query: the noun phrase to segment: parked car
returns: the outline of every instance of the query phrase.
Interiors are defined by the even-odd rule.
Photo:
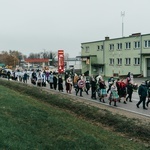
[[[9,70],[10,71],[10,75],[12,78],[13,74],[13,71],[10,69],[9,69],[4,68],[0,70],[0,76],[4,78],[7,78],[7,74]]]

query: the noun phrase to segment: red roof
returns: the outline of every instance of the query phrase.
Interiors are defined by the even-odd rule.
[[[33,58],[29,58],[25,59],[25,62],[32,63],[39,62],[37,63],[42,62],[49,62],[49,59],[47,58],[45,59],[41,58],[43,59],[38,58],[32,59]]]

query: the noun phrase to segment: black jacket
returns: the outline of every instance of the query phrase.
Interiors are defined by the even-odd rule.
[[[148,90],[146,85],[141,84],[139,87],[138,92],[138,94],[142,97],[146,97],[148,93]]]

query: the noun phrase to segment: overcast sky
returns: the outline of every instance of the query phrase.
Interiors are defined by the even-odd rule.
[[[111,38],[117,38],[122,36],[122,21],[121,12],[125,12],[124,21],[124,36],[128,36],[134,33],[140,32],[143,34],[150,34],[150,0],[0,0],[0,51],[17,50],[21,52],[26,55],[30,53],[36,53],[44,51],[43,50],[56,52],[60,49],[64,49],[65,53],[69,53],[69,57],[74,57],[80,55],[81,47],[81,43],[91,41],[103,40],[107,35]]]

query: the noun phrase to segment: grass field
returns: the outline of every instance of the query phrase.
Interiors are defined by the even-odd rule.
[[[86,120],[81,117],[77,116],[69,111],[53,106],[46,102],[40,101],[28,95],[21,94],[6,87],[0,85],[0,149],[23,150],[38,150],[72,150],[145,150],[150,148],[145,146],[142,142],[133,140],[129,137],[124,137],[117,133],[109,130],[107,130],[89,120]]]

